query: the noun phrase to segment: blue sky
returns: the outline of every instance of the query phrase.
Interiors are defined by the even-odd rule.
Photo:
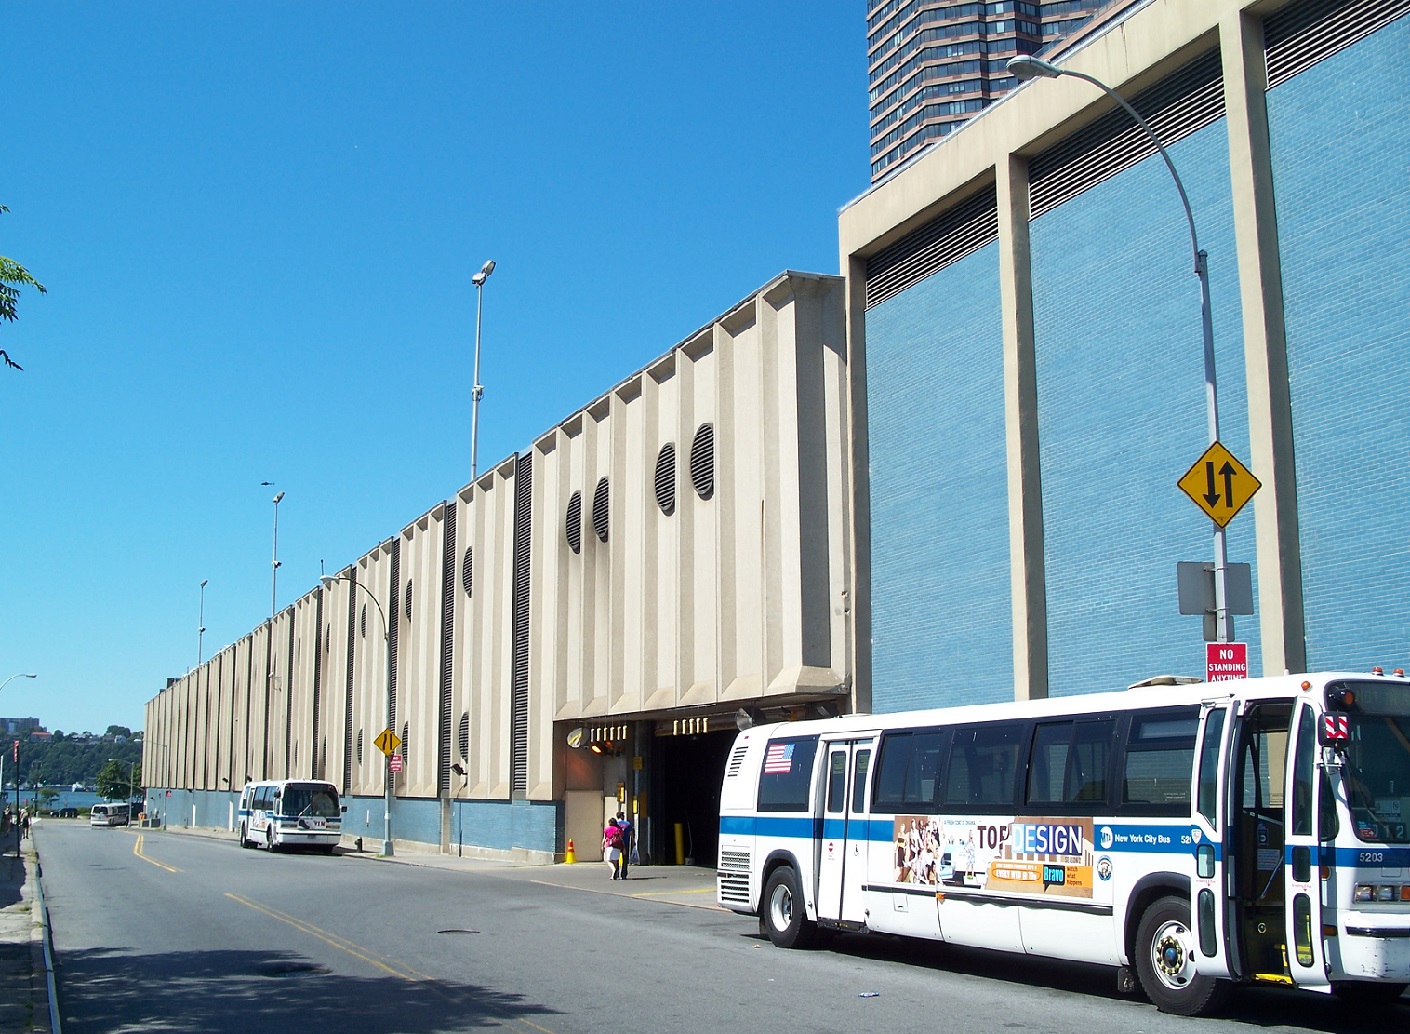
[[[321,559],[333,571],[351,562],[468,482],[475,297],[470,277],[488,257],[499,263],[484,292],[480,469],[518,449],[786,269],[837,273],[836,210],[868,187],[864,4],[858,0],[700,3],[7,3],[0,52],[8,92],[0,164],[0,254],[22,262],[49,290],[23,293],[17,323],[0,325],[0,342],[26,369],[0,372],[0,677],[32,671],[0,692],[0,716],[36,716],[52,731],[142,726],[146,701],[197,663],[201,579],[205,579],[205,658],[268,618],[274,492],[279,491],[280,608],[316,586]]]

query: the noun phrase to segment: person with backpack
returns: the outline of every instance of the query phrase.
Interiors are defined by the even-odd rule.
[[[619,868],[620,878],[624,880],[628,878],[629,865],[633,848],[634,827],[623,811],[618,811],[616,818],[617,825],[622,835],[622,851]]]
[[[611,879],[616,881],[619,877],[619,872],[623,857],[623,832],[618,825],[616,818],[609,818],[608,824],[603,833],[603,856],[611,870]]]

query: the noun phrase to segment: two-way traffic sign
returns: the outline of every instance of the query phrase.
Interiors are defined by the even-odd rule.
[[[1215,441],[1178,482],[1178,487],[1223,529],[1261,487],[1261,482],[1222,444]]]

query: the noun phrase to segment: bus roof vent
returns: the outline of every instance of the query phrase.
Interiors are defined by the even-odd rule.
[[[730,756],[727,764],[726,777],[737,777],[741,769],[743,760],[748,750],[748,744],[740,744],[735,747]]]
[[[1128,690],[1156,687],[1190,685],[1199,684],[1202,680],[1194,677],[1173,675],[1157,675],[1134,683],[1127,687]]]

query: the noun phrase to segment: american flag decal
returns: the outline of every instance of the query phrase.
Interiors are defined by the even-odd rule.
[[[765,756],[763,770],[764,774],[789,774],[791,770],[791,762],[794,750],[795,744],[770,744]]]

